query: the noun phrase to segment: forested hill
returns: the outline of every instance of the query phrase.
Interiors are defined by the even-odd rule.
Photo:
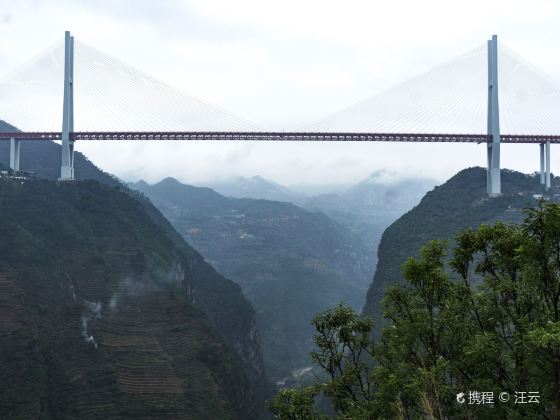
[[[0,385],[0,409],[2,418],[113,418],[133,417],[152,418],[256,418],[257,398],[239,357],[215,331],[204,312],[196,308],[193,301],[210,299],[221,305],[229,299],[217,286],[210,297],[206,289],[225,281],[191,247],[177,245],[148,216],[139,198],[93,181],[60,183],[38,180],[21,182],[2,179],[0,183],[0,321]],[[235,312],[228,313],[233,327],[236,317],[252,317],[242,306]],[[240,290],[232,283],[230,293]]]
[[[289,203],[264,200],[227,198],[208,188],[202,188],[181,184],[177,180],[169,178],[151,186],[143,182],[134,186],[146,194],[172,223],[179,233],[222,273],[242,286],[244,293],[256,308],[258,325],[263,339],[263,350],[268,374],[277,382],[300,375],[308,365],[308,354],[312,348],[312,327],[309,320],[318,312],[334,305],[343,300],[357,309],[361,308],[370,278],[372,259],[358,236],[320,212],[309,212]]]
[[[502,169],[502,184],[503,196],[491,198],[486,195],[486,170],[479,167],[462,170],[442,185],[427,193],[419,204],[388,227],[383,234],[378,251],[378,263],[376,272],[368,292],[364,313],[372,315],[379,323],[382,316],[380,301],[386,288],[389,284],[402,281],[402,265],[409,256],[417,256],[421,246],[433,239],[453,239],[460,229],[470,226],[475,226],[497,220],[520,222],[523,218],[522,209],[535,202],[533,195],[543,193],[538,177]],[[559,190],[554,180],[551,195]]]
[[[217,366],[218,370],[199,370],[203,384],[197,385],[197,379],[175,372],[182,387],[174,389],[192,400],[189,406],[191,415],[199,410],[202,417],[209,414],[206,409],[217,408],[213,415],[238,418],[254,417],[263,410],[265,395],[268,391],[253,308],[243,295],[239,286],[219,274],[177,234],[171,225],[149,201],[131,192],[115,178],[98,169],[81,154],[76,153],[75,164],[78,179],[95,179],[104,185],[88,182],[62,183],[46,182],[39,179],[57,179],[60,169],[60,146],[54,143],[25,141],[22,146],[21,167],[36,173],[38,179],[24,183],[21,190],[4,189],[0,198],[11,204],[10,214],[1,206],[0,230],[10,229],[11,238],[2,234],[4,245],[17,247],[18,240],[24,249],[31,249],[29,257],[52,263],[80,254],[75,263],[86,271],[93,267],[89,286],[103,289],[98,299],[106,310],[111,301],[100,301],[112,296],[123,281],[128,291],[128,280],[120,277],[121,269],[108,281],[112,269],[120,265],[127,267],[128,259],[137,255],[165,257],[153,266],[170,263],[177,254],[182,256],[183,268],[191,286],[191,300],[181,296],[187,303],[170,303],[170,318],[166,319],[163,312],[141,314],[148,321],[153,313],[158,324],[147,324],[150,332],[157,330],[159,325],[189,322],[206,326],[199,343],[196,335],[177,337],[177,350],[194,357],[182,366],[198,370],[195,355],[200,356],[208,367]],[[21,308],[23,312],[11,315],[17,324],[15,331],[33,341],[39,324],[33,327],[37,314],[28,315],[26,311],[65,308],[67,296],[58,296],[56,300],[34,309],[33,292],[43,294],[45,290],[37,287],[34,292],[28,289],[28,297]],[[43,393],[47,388],[25,394],[19,402],[34,399],[37,408],[52,399]],[[58,234],[73,239],[74,248],[48,249]],[[97,260],[85,258],[84,247],[98,246],[101,242],[107,247]],[[11,269],[23,282],[34,281],[35,271],[27,272],[24,264]],[[9,142],[0,141],[0,164],[9,164]],[[148,334],[138,342],[138,347],[131,348],[122,355],[146,350],[143,343],[157,340]],[[23,348],[15,346],[9,351],[12,359],[2,358],[2,363],[18,365],[17,353]],[[137,322],[137,308],[122,313],[121,322]],[[65,367],[63,362],[54,369],[50,364],[48,372],[41,370],[44,381],[51,381],[49,374]],[[7,395],[0,407],[13,407],[10,397],[19,398],[17,393],[4,394],[0,389],[0,394]],[[120,247],[119,236],[127,238],[135,252]],[[81,306],[93,298],[76,294]],[[132,378],[138,392],[142,392],[143,382]],[[68,274],[59,270],[53,276],[52,282],[63,282],[56,276]],[[186,319],[177,318],[173,308],[185,313]],[[1,272],[3,280],[11,284],[16,281]],[[92,208],[97,210],[106,217],[86,213]],[[21,325],[19,315],[34,320]],[[2,379],[24,373],[16,369]],[[142,369],[142,362],[129,366],[136,371]],[[164,352],[156,356],[174,363]],[[71,328],[69,333],[80,336],[79,324],[76,330]],[[116,400],[110,407],[118,408],[123,400]],[[168,301],[162,301],[158,310],[164,310]],[[172,410],[162,417],[176,418]],[[42,230],[43,238],[35,234],[34,228]],[[27,214],[33,223],[19,218]],[[63,390],[71,394],[73,383]],[[206,400],[205,394],[215,395],[215,399]],[[53,339],[57,339],[56,330],[50,330]],[[104,243],[105,235],[115,243]],[[215,346],[224,348],[216,353],[212,350]],[[152,246],[160,247],[157,253],[152,252]],[[11,262],[2,252],[3,262]],[[179,398],[173,392],[169,401]],[[173,326],[178,331],[183,331],[181,325]],[[102,211],[104,204],[111,212]],[[22,415],[22,418],[37,418],[33,416]],[[128,213],[139,217],[129,219]],[[23,287],[19,284],[14,284],[17,290]],[[48,409],[60,409],[62,404]],[[149,242],[157,236],[156,244]],[[8,349],[2,341],[0,348]],[[0,341],[5,338],[0,330]],[[100,413],[98,418],[108,418]],[[4,124],[3,129],[12,129]],[[67,287],[61,283],[57,287]]]

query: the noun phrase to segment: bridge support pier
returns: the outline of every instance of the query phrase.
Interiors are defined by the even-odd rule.
[[[546,168],[545,185],[545,189],[549,191],[551,184],[551,174],[550,153],[550,143],[548,140],[545,145],[546,163]]]
[[[541,143],[539,144],[540,154],[540,185],[544,186],[545,184],[545,143]]]
[[[487,192],[489,196],[497,196],[501,194],[500,148],[499,104],[498,99],[498,75],[497,36],[493,35],[491,40],[488,41],[488,111],[487,118],[489,139],[487,145]]]
[[[67,30],[65,33],[65,59],[64,82],[63,115],[61,142],[62,155],[61,162],[61,173],[60,180],[74,180],[74,142],[70,135],[74,130],[73,95],[73,78],[74,56],[74,39]]]
[[[20,169],[20,140],[19,140],[12,138],[10,140],[10,168],[14,171],[19,171]]]

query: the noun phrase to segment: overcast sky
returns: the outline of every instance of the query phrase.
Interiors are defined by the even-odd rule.
[[[530,62],[560,80],[560,55],[557,50],[560,33],[560,1],[419,1],[237,0],[164,1],[132,0],[91,1],[67,0],[0,0],[0,74],[9,72],[52,43],[62,38],[64,30],[71,30],[76,38],[190,94],[226,109],[261,126],[290,129],[315,120],[384,90],[484,43],[490,35],[497,33],[502,41]],[[379,169],[387,169],[398,176],[428,176],[443,180],[465,167],[486,164],[484,145],[357,143],[280,143],[145,143],[78,143],[77,148],[102,168],[124,179],[156,181],[169,175],[187,182],[198,183],[235,175],[251,176],[257,174],[285,184],[323,184],[356,182]],[[538,169],[538,146],[503,145],[502,166],[529,172]],[[560,161],[560,151],[552,147],[553,172]]]

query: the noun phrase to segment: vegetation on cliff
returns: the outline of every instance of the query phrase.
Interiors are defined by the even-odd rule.
[[[536,207],[525,210],[525,220],[519,224],[496,223],[463,230],[456,237],[451,250],[446,241],[432,241],[422,248],[418,258],[409,258],[403,266],[405,284],[395,284],[388,289],[383,300],[386,322],[379,340],[373,340],[373,321],[366,315],[358,315],[343,305],[320,314],[314,319],[317,350],[311,355],[314,362],[326,373],[316,384],[298,389],[282,390],[268,406],[275,415],[282,419],[319,418],[323,416],[315,405],[314,396],[321,395],[328,399],[334,411],[343,418],[558,418],[560,414],[560,221],[560,205],[553,203],[545,205],[540,201]]]
[[[237,286],[214,271],[199,254],[178,238],[173,238],[163,227],[164,219],[148,212],[151,204],[121,187],[111,187],[94,181],[56,182],[36,179],[29,181],[0,180],[0,358],[0,418],[113,418],[133,417],[154,418],[258,418],[266,390],[252,310]],[[253,322],[253,338],[249,334]]]
[[[270,392],[263,366],[259,333],[256,326],[254,309],[238,285],[216,272],[213,267],[206,263],[201,255],[187,244],[149,200],[131,191],[113,176],[99,169],[81,153],[76,151],[74,161],[78,180],[95,180],[101,183],[79,182],[75,184],[76,190],[71,190],[67,184],[43,183],[42,179],[57,180],[60,169],[60,146],[51,141],[23,141],[21,147],[21,168],[34,173],[37,181],[25,184],[25,188],[30,188],[34,185],[45,187],[45,195],[27,196],[26,205],[29,210],[22,211],[21,216],[32,209],[36,212],[34,217],[57,234],[68,230],[75,231],[76,239],[88,238],[88,232],[82,232],[80,226],[70,226],[78,219],[49,217],[51,213],[57,216],[73,209],[72,205],[66,208],[62,197],[51,194],[53,185],[58,185],[60,191],[75,194],[84,186],[85,190],[93,185],[107,192],[106,200],[114,199],[113,194],[130,197],[129,201],[117,201],[114,208],[99,196],[96,205],[105,204],[109,209],[118,210],[113,213],[105,213],[105,218],[88,220],[87,230],[98,229],[110,222],[117,223],[113,235],[118,238],[118,219],[127,220],[125,214],[131,210],[134,214],[141,212],[143,217],[129,219],[140,223],[136,228],[125,222],[121,229],[147,230],[165,239],[160,242],[161,252],[157,255],[168,255],[167,260],[178,252],[184,256],[186,264],[181,267],[190,280],[192,298],[190,304],[202,311],[201,315],[209,324],[209,329],[234,353],[235,365],[244,371],[237,382],[234,378],[229,385],[230,389],[239,388],[245,395],[248,413],[262,411],[265,397]],[[9,165],[9,142],[3,141],[0,145],[0,165]],[[0,131],[17,131],[17,129],[0,120]],[[49,260],[56,261],[61,255],[54,253]],[[145,244],[140,240],[137,245],[140,251]],[[17,199],[23,199],[25,195],[19,195]],[[56,200],[51,203],[49,197]],[[246,384],[243,377],[249,379]],[[86,210],[89,205],[84,203]],[[73,202],[70,196],[68,202]],[[34,257],[40,258],[40,253]],[[14,214],[19,215],[15,209]]]
[[[523,220],[522,208],[535,203],[534,195],[544,193],[543,189],[539,184],[539,177],[506,170],[502,170],[502,182],[503,192],[502,196],[489,199],[486,193],[486,169],[476,167],[462,170],[442,185],[427,193],[420,203],[389,226],[383,234],[378,250],[378,264],[373,280],[368,291],[366,303],[363,310],[366,314],[371,315],[378,324],[384,321],[381,303],[385,290],[391,285],[403,281],[402,266],[409,256],[417,256],[421,246],[433,239],[452,239],[459,231],[468,227],[476,228],[482,223],[491,223],[497,220],[519,222]],[[559,190],[554,179],[551,195]]]

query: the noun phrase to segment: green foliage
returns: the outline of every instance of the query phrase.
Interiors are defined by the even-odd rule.
[[[322,382],[318,386],[318,390],[328,397],[336,411],[340,413],[365,411],[373,399],[374,392],[372,370],[368,361],[374,354],[374,344],[372,336],[373,322],[369,317],[356,315],[352,308],[340,304],[334,309],[327,310],[316,316],[312,322],[317,332],[314,339],[317,350],[311,353],[312,362],[322,368],[330,379]]]
[[[453,285],[444,269],[444,262],[446,243],[441,241],[432,241],[422,249],[418,260],[410,258],[404,265],[404,274],[408,282],[406,286],[396,286],[389,289],[385,297],[386,317],[390,320],[392,325],[385,329],[378,354],[379,370],[384,373],[397,373],[397,377],[402,386],[399,397],[392,402],[401,405],[409,410],[414,403],[429,414],[442,416],[444,404],[453,398],[452,392],[445,382],[446,376],[449,372],[449,361],[446,356],[456,352],[456,328],[448,328],[451,322],[458,320],[451,312],[453,306],[449,304],[449,297],[454,294]],[[381,389],[385,385],[380,383]]]
[[[189,246],[164,226],[165,220],[147,201],[94,181],[83,181],[58,183],[42,180],[24,181],[0,180],[0,393],[0,418],[81,418],[89,416],[108,418],[259,418],[265,398],[254,392],[258,382],[251,382],[244,363],[233,348],[241,339],[229,344],[220,333],[222,328],[249,340],[251,324],[252,309],[235,284],[219,275]],[[88,318],[87,333],[95,338],[98,348],[83,340],[82,319],[87,315],[88,303],[99,303],[99,317]],[[177,392],[182,377],[193,379],[183,392]],[[133,392],[126,392],[126,377],[138,385]],[[178,263],[184,268],[184,280],[176,279]],[[192,290],[196,291],[196,309],[192,301]],[[257,342],[252,363],[259,356]],[[145,348],[137,342],[154,343]],[[116,330],[119,338],[111,343]]]
[[[442,185],[427,193],[419,204],[388,227],[383,234],[378,250],[379,259],[373,281],[370,286],[364,311],[373,317],[380,328],[383,321],[383,307],[381,302],[388,286],[395,282],[402,282],[402,266],[409,256],[418,257],[420,247],[433,239],[453,239],[458,231],[469,227],[476,228],[481,224],[491,224],[498,220],[519,223],[523,220],[522,209],[534,201],[532,194],[543,192],[537,177],[506,170],[502,171],[503,196],[489,199],[486,193],[486,171],[482,168],[469,168],[460,172]]]
[[[304,420],[321,418],[315,407],[314,397],[316,393],[314,387],[301,387],[291,389],[287,388],[280,390],[273,400],[267,404],[267,408],[278,418],[284,420]]]
[[[311,353],[312,362],[323,370],[324,376],[314,385],[307,387],[280,390],[268,406],[271,412],[281,419],[318,418],[326,417],[326,415],[318,412],[315,406],[314,398],[319,395],[326,396],[337,414],[351,418],[362,418],[377,410],[374,403],[375,387],[375,371],[370,362],[374,355],[375,348],[372,334],[374,325],[370,317],[356,314],[353,309],[340,303],[336,308],[329,309],[317,315],[312,321],[317,333],[314,338],[316,350]]]
[[[312,360],[326,373],[313,389],[328,398],[340,418],[368,418],[560,418],[560,205],[540,201],[535,208],[527,209],[525,222],[518,224],[494,223],[464,230],[457,236],[450,253],[446,241],[431,241],[421,249],[418,258],[409,258],[403,266],[405,284],[390,286],[383,300],[387,323],[375,345],[372,339],[373,322],[343,306],[319,314],[313,322],[317,332],[315,342],[319,350],[312,353]],[[504,391],[513,396],[516,391],[540,393],[540,404],[501,403],[497,396]],[[469,391],[494,392],[494,404],[459,404],[455,397],[460,391],[468,395]]]
[[[528,333],[528,337],[531,343],[545,351],[559,353],[560,351],[560,323],[556,322],[548,322],[545,326],[541,327],[535,328]]]

